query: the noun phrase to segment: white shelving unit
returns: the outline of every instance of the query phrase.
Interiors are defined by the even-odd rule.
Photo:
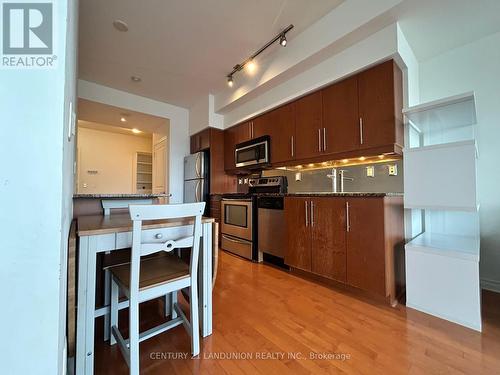
[[[135,157],[134,180],[134,184],[136,188],[136,193],[144,194],[148,194],[152,193],[152,163],[152,153],[137,152]]]
[[[476,115],[474,93],[467,93],[404,109],[407,128],[404,155],[404,195],[405,209],[410,210],[411,228],[414,238],[406,244],[406,274],[407,306],[454,322],[481,331],[481,306],[479,268],[480,248],[476,174],[477,150],[475,134]]]

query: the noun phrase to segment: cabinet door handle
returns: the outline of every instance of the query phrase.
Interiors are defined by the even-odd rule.
[[[310,202],[311,208],[311,227],[314,227],[314,202],[312,201]]]
[[[318,129],[318,151],[320,152],[322,151],[321,146],[321,129]]]
[[[326,128],[323,128],[323,151],[326,151],[327,149],[326,133]]]
[[[360,140],[360,144],[362,145],[364,140],[363,139],[363,119],[361,116],[359,119],[359,124]]]
[[[308,218],[308,203],[307,201],[303,202],[305,203],[305,226],[307,227],[309,225]]]
[[[346,231],[349,232],[350,232],[350,211],[349,202],[346,202]]]
[[[294,157],[294,136],[291,136],[291,156]]]

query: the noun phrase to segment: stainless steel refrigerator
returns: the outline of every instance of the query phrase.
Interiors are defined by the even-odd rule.
[[[209,188],[209,154],[204,152],[200,152],[184,157],[184,203],[202,202],[206,202],[206,213],[208,208]]]

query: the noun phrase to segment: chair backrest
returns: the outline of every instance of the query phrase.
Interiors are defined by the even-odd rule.
[[[132,251],[130,284],[131,294],[133,289],[138,290],[139,286],[140,257],[161,251],[170,252],[176,249],[188,248],[192,248],[190,260],[190,274],[192,279],[196,280],[197,276],[198,263],[201,232],[201,221],[205,206],[205,202],[198,203],[156,205],[130,205],[129,210],[133,225]],[[179,219],[191,225],[193,230],[191,235],[186,236],[184,232],[176,238],[156,238],[143,243],[142,234],[142,222],[146,220],[151,221]]]
[[[133,204],[142,205],[147,205],[153,203],[153,199],[103,199],[101,202],[104,211],[104,215],[108,217],[111,213],[111,209],[128,209],[129,205]]]

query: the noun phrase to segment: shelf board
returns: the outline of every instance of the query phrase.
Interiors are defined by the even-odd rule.
[[[140,165],[152,165],[152,162],[139,162],[138,160],[137,164]]]
[[[407,250],[420,251],[438,255],[459,258],[479,262],[480,246],[479,236],[467,236],[447,234],[443,234],[424,232],[405,245]]]
[[[152,181],[137,181],[136,185],[137,184],[152,184]]]
[[[404,109],[403,113],[412,125],[420,131],[425,133],[430,130],[435,131],[442,131],[448,129],[471,126],[477,123],[474,92],[470,92],[458,95],[425,103]]]
[[[143,174],[152,175],[152,172],[148,172],[147,170],[147,172],[137,171],[138,176],[139,174]]]

